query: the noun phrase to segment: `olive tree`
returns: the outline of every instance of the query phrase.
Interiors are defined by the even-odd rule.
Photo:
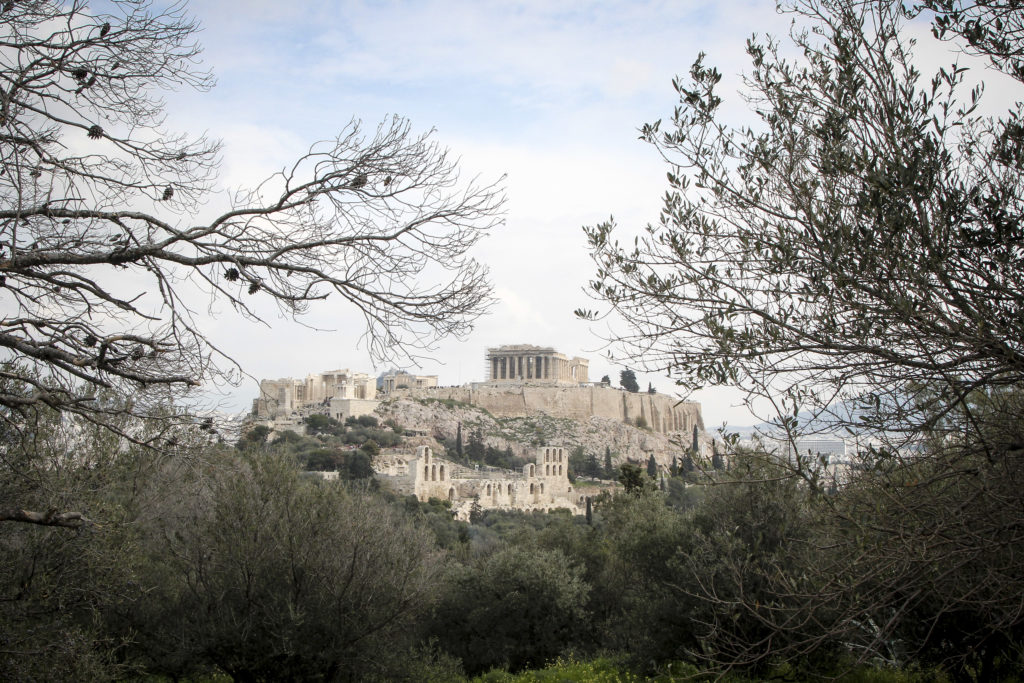
[[[969,83],[966,57],[950,54],[951,64],[924,76],[907,37],[907,18],[930,19],[936,36],[988,60],[984,80],[1000,79],[999,89],[1020,91],[1023,11],[1015,2],[942,0],[921,3],[794,0],[781,8],[794,13],[792,54],[773,39],[751,39],[742,95],[752,114],[749,127],[726,124],[719,72],[698,57],[688,76],[673,82],[680,99],[670,119],[645,125],[640,133],[668,163],[668,187],[660,217],[622,247],[613,221],[586,229],[598,270],[590,291],[620,318],[621,346],[648,370],[668,373],[687,389],[724,384],[741,388],[751,403],[774,407],[773,425],[794,445],[804,429],[828,429],[859,439],[849,483],[830,498],[816,457],[785,460],[815,495],[809,499],[832,513],[818,517],[807,562],[788,589],[785,574],[765,569],[782,610],[748,598],[731,603],[745,618],[757,620],[756,638],[737,625],[727,650],[753,665],[791,646],[793,655],[841,642],[859,658],[882,657],[899,663],[916,656],[964,671],[1012,666],[1023,623],[1018,600],[1024,575],[1005,551],[1021,543],[1021,387],[1024,377],[1024,228],[1021,223],[1024,122],[1019,104],[994,117],[981,114],[985,87]],[[828,639],[807,638],[806,624],[823,618],[814,628]]]
[[[542,666],[568,648],[585,626],[585,605],[589,590],[581,571],[559,549],[546,550],[514,546],[498,550],[478,561],[475,566],[456,566],[447,574],[443,594],[435,611],[431,632],[437,636],[439,646],[461,659],[467,673],[476,674],[492,668],[505,667],[512,671]]]
[[[417,625],[436,597],[443,559],[429,530],[416,528],[400,510],[373,494],[340,484],[301,477],[293,460],[280,454],[224,454],[214,458],[214,467],[168,469],[167,477],[151,479],[150,491],[177,490],[177,496],[139,515],[139,578],[147,594],[110,611],[111,629],[129,629],[133,642],[125,651],[129,660],[155,673],[178,676],[219,668],[238,680],[393,680],[404,669],[403,655],[416,645]]]
[[[178,441],[172,451],[177,457],[165,457],[141,445],[127,443],[110,429],[40,404],[24,407],[16,428],[9,422],[0,422],[0,502],[16,501],[24,507],[1,511],[7,518],[32,523],[5,525],[0,533],[0,553],[6,558],[0,573],[0,678],[7,680],[115,680],[128,675],[130,668],[116,652],[130,634],[105,628],[99,616],[122,601],[143,599],[148,587],[139,584],[136,525],[141,510],[162,509],[165,499],[176,500],[182,492],[176,487],[152,488],[148,482],[171,462],[182,466],[195,460],[189,455],[204,444],[204,433],[184,427],[172,431],[160,420],[138,422],[133,428],[142,435],[159,432]],[[2,381],[4,392],[31,391],[30,387]],[[96,399],[113,405],[117,397],[101,394]],[[82,524],[87,519],[98,520],[99,524]],[[60,527],[78,527],[74,533]]]
[[[231,192],[228,211],[200,221],[199,209],[213,199],[221,145],[215,139],[174,132],[165,125],[163,91],[185,87],[205,90],[215,83],[198,65],[197,25],[182,4],[154,4],[146,0],[112,0],[93,12],[84,0],[21,0],[0,5],[0,346],[13,362],[0,376],[29,384],[32,391],[0,392],[0,418],[15,424],[26,406],[44,405],[106,424],[131,440],[144,439],[136,429],[119,427],[119,414],[147,415],[203,382],[238,377],[229,349],[217,349],[205,335],[196,312],[204,296],[257,321],[275,304],[285,316],[302,316],[313,303],[332,298],[363,313],[368,350],[379,359],[427,348],[441,336],[466,332],[492,299],[487,270],[468,255],[474,244],[502,219],[503,190],[496,184],[460,181],[455,161],[427,134],[415,133],[408,121],[395,117],[368,129],[353,120],[335,138],[314,144],[293,163],[255,187]],[[131,398],[112,408],[94,399],[98,388]],[[164,435],[146,437],[149,446],[166,446]]]
[[[982,88],[964,91],[965,67],[954,64],[925,79],[917,67],[903,29],[903,4],[843,0],[800,0],[786,5],[799,19],[792,38],[804,57],[786,60],[773,40],[750,40],[751,67],[743,91],[757,125],[733,129],[721,120],[720,72],[697,59],[687,79],[675,79],[679,102],[670,120],[642,126],[642,135],[667,161],[669,187],[659,221],[646,227],[634,248],[619,247],[613,222],[586,229],[599,272],[590,289],[622,317],[621,343],[654,370],[668,372],[687,389],[713,384],[741,386],[750,398],[767,397],[787,416],[800,409],[820,410],[833,424],[853,421],[860,427],[934,426],[937,417],[977,387],[1015,386],[1021,381],[1024,362],[1021,307],[1024,300],[1024,271],[1021,267],[1021,161],[1024,151],[1020,108],[1014,107],[998,119],[977,114]],[[835,408],[845,398],[857,414]]]

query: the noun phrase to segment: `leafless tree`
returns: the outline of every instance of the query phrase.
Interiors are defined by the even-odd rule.
[[[0,373],[14,389],[0,393],[3,418],[16,421],[18,412],[37,403],[100,422],[126,410],[142,415],[199,384],[236,373],[228,351],[214,348],[199,325],[193,293],[198,289],[250,319],[261,320],[260,299],[274,302],[286,315],[301,316],[311,303],[332,297],[360,310],[366,321],[365,340],[373,357],[383,359],[428,348],[441,336],[465,333],[492,300],[487,270],[468,255],[474,244],[501,220],[504,195],[501,185],[460,181],[455,161],[427,134],[415,134],[407,121],[395,117],[366,132],[355,120],[333,140],[315,144],[294,163],[252,190],[234,192],[230,210],[206,222],[192,218],[212,197],[221,146],[215,140],[168,131],[160,91],[175,87],[211,88],[213,77],[197,66],[196,25],[182,5],[154,6],[147,0],[114,0],[105,14],[91,12],[84,1],[20,0],[0,4],[0,343],[9,362]],[[94,398],[101,387],[131,399],[105,406]]]

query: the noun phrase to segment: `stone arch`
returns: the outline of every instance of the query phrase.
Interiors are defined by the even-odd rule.
[[[431,481],[436,481],[437,479],[437,465],[435,464],[431,466]]]
[[[535,475],[535,465],[529,463],[528,468],[528,477],[534,477]]]
[[[492,491],[492,487],[490,483],[489,482],[486,486],[486,495],[491,495]]]
[[[424,465],[424,479],[425,481],[429,480],[429,465]]]
[[[513,492],[513,486],[510,482],[507,486],[507,494],[508,496],[512,496]]]
[[[560,463],[558,466],[558,476],[561,476],[563,467]]]
[[[456,493],[454,487],[450,487],[449,491],[448,492],[448,499],[450,502],[454,502]]]
[[[542,494],[544,493],[544,484],[542,481],[539,486],[539,493]]]
[[[545,464],[545,476],[549,476],[550,474],[550,465]]]
[[[445,467],[443,463],[442,465],[440,465],[439,473],[439,477],[440,481],[444,481],[445,479]]]
[[[535,485],[536,484],[532,483],[530,485],[530,493],[532,496],[535,492]]]

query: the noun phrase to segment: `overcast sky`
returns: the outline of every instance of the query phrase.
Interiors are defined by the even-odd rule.
[[[657,218],[666,170],[651,149],[637,139],[641,124],[670,115],[675,99],[670,80],[686,71],[700,50],[730,78],[745,69],[744,41],[754,32],[786,33],[789,19],[776,15],[772,2],[621,1],[420,2],[264,1],[193,0],[189,8],[202,25],[203,58],[219,82],[211,92],[168,94],[170,127],[207,132],[224,141],[222,188],[249,186],[295,159],[314,142],[334,136],[353,116],[371,127],[393,113],[409,118],[416,130],[436,129],[436,139],[460,158],[463,175],[488,180],[507,174],[507,221],[478,247],[474,256],[490,267],[498,303],[467,339],[445,341],[416,372],[439,375],[441,385],[484,380],[484,349],[504,344],[534,344],[589,358],[593,381],[608,373],[617,384],[620,367],[608,362],[599,327],[574,319],[573,309],[594,305],[582,290],[594,271],[581,228],[614,217],[624,226],[638,227]],[[315,332],[277,318],[267,327],[243,322],[226,310],[208,325],[215,340],[257,378],[297,377],[336,367],[378,373],[359,340],[361,319],[350,310],[330,306],[317,308],[308,323],[329,331]],[[700,395],[707,424],[752,422],[732,395],[720,393]],[[249,381],[231,394],[226,407],[242,410],[255,395],[256,387]],[[661,376],[638,375],[642,386],[673,393],[673,381]]]
[[[484,349],[505,344],[534,344],[589,358],[592,381],[608,373],[617,384],[620,367],[607,360],[600,328],[573,318],[574,308],[593,306],[582,289],[594,272],[581,228],[614,217],[624,227],[638,228],[657,218],[667,169],[637,136],[641,124],[670,116],[675,100],[671,79],[686,72],[699,51],[722,72],[726,115],[743,120],[738,75],[749,69],[743,45],[753,33],[786,36],[791,18],[777,14],[771,0],[628,0],[589,3],[577,0],[353,2],[338,0],[192,0],[190,10],[203,25],[204,60],[219,82],[210,93],[170,93],[168,99],[170,127],[208,133],[224,141],[222,189],[250,186],[294,160],[314,142],[333,137],[353,117],[370,127],[394,113],[409,118],[417,131],[436,129],[436,139],[459,157],[463,176],[494,180],[507,173],[507,222],[476,248],[475,257],[490,266],[498,303],[467,339],[446,341],[413,373],[436,374],[444,385],[484,380]],[[360,316],[333,303],[316,308],[307,323],[327,331],[315,332],[285,320],[271,319],[269,327],[245,322],[222,310],[208,324],[211,337],[257,378],[297,377],[337,367],[379,373],[358,340],[363,331]],[[734,392],[720,391],[698,394],[707,425],[753,423]],[[248,381],[228,396],[226,408],[246,409],[257,389]],[[641,386],[673,393],[673,381],[663,376],[639,375]]]

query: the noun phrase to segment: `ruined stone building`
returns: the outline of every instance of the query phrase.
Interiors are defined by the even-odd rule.
[[[694,428],[704,431],[700,404],[664,394],[643,392],[633,393],[601,384],[589,383],[589,362],[586,358],[566,356],[549,347],[520,344],[486,349],[486,380],[455,387],[439,387],[436,375],[417,376],[403,371],[388,372],[381,380],[381,395],[389,398],[434,399],[457,401],[485,410],[498,417],[526,417],[539,413],[558,418],[585,420],[595,417],[612,419],[646,427],[656,433],[689,436]],[[254,402],[254,413],[258,419],[273,420],[319,412],[339,420],[373,413],[379,405],[375,379],[366,374],[335,370],[298,379],[263,380],[260,384],[260,398]]]
[[[368,374],[353,372],[347,369],[339,369],[309,375],[303,379],[284,378],[275,380],[262,380],[259,387],[260,395],[255,402],[254,411],[258,418],[270,418],[306,412],[313,407],[326,409],[332,401],[373,401],[376,408],[376,379]]]
[[[457,518],[467,519],[473,503],[477,502],[482,509],[507,509],[548,511],[559,508],[569,509],[574,514],[584,514],[586,501],[584,496],[568,480],[568,451],[562,447],[545,446],[537,449],[536,461],[517,471],[494,468],[467,467],[436,456],[428,446],[420,446],[414,457],[390,456],[380,458],[375,465],[379,477],[401,493],[415,496],[423,502],[433,498],[450,501]]]
[[[509,345],[488,349],[486,357],[487,383],[517,383],[528,382],[540,384],[565,385],[583,384],[588,382],[588,360],[580,357],[570,358],[550,348],[522,344],[524,345]]]
[[[397,389],[419,389],[431,387],[436,387],[438,384],[438,375],[414,375],[404,371],[399,371],[386,374],[381,379],[381,393],[385,395],[391,394]]]

